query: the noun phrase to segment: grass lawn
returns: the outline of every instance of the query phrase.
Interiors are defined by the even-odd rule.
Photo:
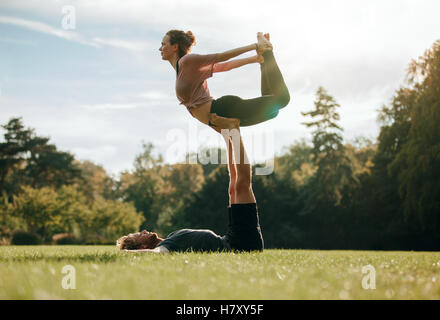
[[[0,246],[0,299],[275,299],[289,300],[294,299],[440,299],[440,253],[418,252],[330,251],[284,250],[267,250],[262,253],[235,254],[231,253],[139,254],[121,253],[113,246]],[[74,275],[70,273],[62,274],[62,268],[67,265],[74,266],[76,281],[74,290],[62,289],[63,277]],[[371,269],[362,274],[363,266],[371,265],[375,270],[376,290],[364,290],[362,284],[363,278],[373,275]]]

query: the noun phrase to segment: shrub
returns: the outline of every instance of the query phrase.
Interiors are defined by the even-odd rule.
[[[74,224],[82,222],[83,215],[87,215],[88,208],[85,204],[85,197],[78,192],[75,187],[69,186],[64,186],[57,190],[52,189],[48,187],[37,189],[27,186],[22,188],[23,192],[14,196],[8,212],[12,216],[20,218],[24,225],[23,229],[42,230],[39,233],[45,241],[50,240],[53,234],[62,233],[72,233]]]
[[[39,235],[34,233],[21,230],[18,230],[13,232],[11,243],[13,245],[38,245],[42,243],[42,239]]]
[[[106,200],[102,199],[96,199],[89,213],[88,227],[84,229],[84,234],[90,237],[87,241],[103,244],[106,243],[110,243],[114,244],[116,239],[125,234],[132,232],[136,232],[139,228],[144,219],[143,215],[136,211],[135,207],[130,203],[126,203],[119,201]]]
[[[60,245],[79,244],[81,243],[81,240],[77,238],[74,234],[66,233],[61,233],[59,234],[55,234],[52,238],[54,244]]]

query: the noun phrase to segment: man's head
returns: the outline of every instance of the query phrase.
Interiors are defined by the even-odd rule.
[[[116,245],[122,250],[150,249],[154,249],[163,239],[159,238],[156,233],[149,232],[145,230],[137,233],[133,233],[122,237],[118,239]]]

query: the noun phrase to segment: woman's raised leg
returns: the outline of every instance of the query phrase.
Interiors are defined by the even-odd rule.
[[[267,73],[266,68],[266,64],[264,62],[260,63],[261,81],[261,95],[263,96],[272,94],[272,90],[268,81]],[[265,34],[264,37],[269,41],[270,41],[270,37],[269,34]],[[262,52],[257,53],[262,57]],[[264,60],[264,56],[262,59]]]
[[[220,127],[226,128],[219,120],[226,118],[232,118],[239,119],[239,126],[244,127],[258,124],[274,118],[278,115],[280,109],[284,108],[290,101],[290,94],[280,70],[277,64],[272,50],[268,50],[262,53],[264,61],[261,65],[261,90],[262,96],[254,99],[243,99],[239,97],[230,95],[219,98],[212,103],[210,112],[221,118],[211,120],[213,124],[218,123]]]
[[[285,83],[283,77],[274,57],[272,44],[270,42],[270,37],[269,32],[263,35],[260,31],[257,35],[258,45],[264,48],[257,52],[264,57],[264,61],[261,65],[261,78],[262,96],[267,95],[274,95],[278,97],[283,101],[287,100],[287,102],[283,103],[283,107],[288,104],[290,97],[289,92]]]

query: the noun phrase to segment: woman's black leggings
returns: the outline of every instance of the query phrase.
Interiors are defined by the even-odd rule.
[[[212,101],[211,110],[210,112],[226,118],[239,118],[241,127],[251,126],[274,118],[277,116],[280,109],[285,107],[290,102],[290,96],[282,75],[274,58],[273,52],[269,50],[263,53],[264,62],[261,66],[261,92],[262,96],[254,99],[243,99],[237,96],[228,95]]]

